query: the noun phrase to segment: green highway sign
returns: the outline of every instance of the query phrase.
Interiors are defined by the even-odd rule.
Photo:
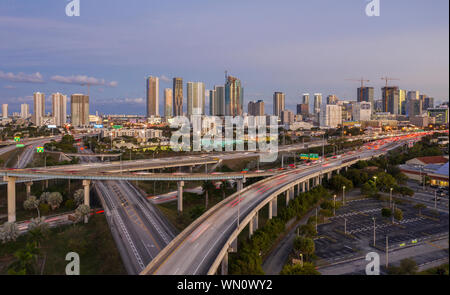
[[[308,160],[309,159],[309,155],[307,154],[301,154],[300,157],[300,159],[304,160]]]
[[[17,136],[15,137],[14,138],[15,143],[16,142],[20,142],[20,140],[21,138]]]
[[[37,153],[41,153],[44,152],[44,147],[38,146],[36,149]]]
[[[113,125],[112,127],[115,129],[120,129],[124,127],[121,125]]]
[[[16,144],[16,147],[24,147],[24,144]]]
[[[311,160],[318,160],[319,159],[319,155],[317,154],[310,154],[309,157]]]

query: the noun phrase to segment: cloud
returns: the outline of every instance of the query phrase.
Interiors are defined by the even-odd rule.
[[[32,83],[44,83],[44,80],[42,75],[38,72],[37,72],[33,74],[26,74],[22,72],[20,72],[16,74],[9,72],[7,73],[0,70],[0,79],[1,79],[13,82]]]
[[[163,74],[160,78],[162,81],[167,83],[171,81],[172,80],[168,77],[164,75]]]
[[[6,85],[2,88],[7,89],[16,89],[16,87],[12,85]]]
[[[118,98],[103,100],[98,101],[95,103],[102,104],[136,104],[140,105],[141,104],[145,104],[145,99],[141,97],[137,98]]]
[[[99,85],[111,87],[115,87],[119,84],[118,83],[117,81],[113,81],[109,82],[103,79],[101,79],[93,77],[89,77],[85,75],[79,75],[65,76],[55,75],[50,78],[52,81],[60,83],[69,84],[85,85],[86,84],[97,86]]]

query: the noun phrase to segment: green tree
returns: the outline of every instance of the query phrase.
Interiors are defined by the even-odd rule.
[[[331,178],[330,182],[329,182],[331,187],[334,191],[338,192],[342,191],[344,186],[345,186],[345,190],[348,191],[352,189],[353,188],[353,184],[350,180],[345,177],[341,175],[336,175]]]
[[[37,259],[39,252],[36,242],[30,242],[26,244],[25,248],[17,250],[14,254],[16,261],[11,264],[8,269],[8,274],[36,274],[37,264]]]
[[[320,272],[318,272],[312,263],[305,262],[303,265],[299,264],[292,265],[288,264],[284,266],[282,272],[281,270],[280,275],[320,275]]]
[[[370,197],[374,197],[376,195],[378,191],[374,182],[374,181],[369,180],[369,181],[363,184],[361,188],[361,192],[362,194]]]
[[[40,213],[39,206],[40,202],[39,199],[36,198],[36,196],[31,195],[24,201],[23,205],[24,209],[28,210],[32,210],[36,209],[38,214],[38,217],[40,217]]]
[[[308,259],[308,261],[315,252],[315,245],[313,239],[301,236],[299,236],[294,239],[294,249],[305,255]]]
[[[311,223],[309,224],[307,224],[299,226],[298,231],[299,235],[301,235],[305,237],[312,238],[313,238],[317,235],[317,231],[315,229],[315,225]]]
[[[383,217],[387,217],[388,218],[392,216],[392,212],[390,208],[382,208],[381,210],[381,214]]]
[[[54,210],[59,207],[63,200],[61,193],[57,192],[52,192],[48,197],[47,202],[51,207],[52,210]]]
[[[389,274],[394,275],[413,275],[417,273],[418,269],[417,263],[413,260],[408,258],[400,261],[400,265],[398,266],[393,266],[389,267],[388,272]]]
[[[401,209],[397,208],[395,208],[394,213],[394,218],[397,220],[402,220],[403,218],[403,211]]]
[[[421,214],[422,209],[423,209],[427,208],[425,207],[427,206],[421,203],[417,203],[417,204],[413,206],[415,207],[413,208],[418,209],[419,213],[420,216]]]

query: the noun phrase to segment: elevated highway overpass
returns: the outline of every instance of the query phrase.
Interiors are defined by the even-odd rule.
[[[228,252],[237,251],[237,236],[248,225],[250,236],[258,227],[258,213],[264,206],[269,205],[269,219],[277,215],[277,199],[280,195],[284,195],[287,205],[297,193],[307,191],[313,186],[319,185],[324,177],[330,178],[333,172],[338,174],[341,169],[345,169],[360,160],[366,160],[383,155],[389,151],[405,143],[400,141],[386,144],[377,150],[362,148],[355,153],[346,155],[341,158],[331,160],[327,163],[320,163],[313,166],[304,167],[272,176],[245,188],[241,190],[217,204],[196,220],[165,247],[140,274],[178,274],[182,275],[215,274],[221,266],[221,274],[226,274],[228,269]]]

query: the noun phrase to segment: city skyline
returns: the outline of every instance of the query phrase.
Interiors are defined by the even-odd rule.
[[[0,48],[0,95],[2,102],[10,104],[10,112],[19,111],[21,102],[31,103],[33,92],[53,93],[60,92],[65,94],[87,92],[83,83],[91,82],[90,94],[92,110],[107,113],[130,113],[145,114],[145,78],[150,75],[160,77],[160,98],[163,89],[172,87],[172,77],[182,77],[184,81],[203,81],[208,91],[221,81],[225,70],[240,78],[245,90],[245,106],[249,100],[266,100],[266,113],[270,109],[273,92],[278,90],[286,93],[286,107],[293,110],[299,102],[302,92],[335,94],[341,99],[356,101],[356,86],[345,79],[363,76],[371,80],[367,85],[375,88],[375,99],[381,99],[382,77],[387,75],[401,79],[392,85],[408,90],[417,89],[435,99],[435,105],[448,100],[448,36],[448,10],[448,1],[438,1],[432,6],[419,1],[401,1],[383,3],[381,17],[369,18],[364,13],[364,0],[338,4],[328,1],[313,3],[289,1],[281,5],[263,1],[240,4],[240,10],[235,12],[235,22],[229,23],[214,11],[229,10],[225,4],[208,5],[195,1],[188,4],[178,2],[151,4],[142,1],[126,6],[118,1],[112,1],[100,14],[99,7],[84,0],[80,18],[69,18],[64,13],[64,4],[48,0],[32,3],[1,4],[0,31],[15,36]],[[275,24],[264,24],[264,16],[272,13],[285,14],[286,18]],[[219,39],[217,32],[223,32],[230,27],[241,32],[235,36]],[[316,28],[309,25],[318,14],[326,16],[325,21]],[[33,35],[43,38],[40,46],[26,38]],[[182,33],[175,47],[170,37],[175,32]],[[385,48],[386,40],[393,40],[402,46]],[[239,44],[235,54],[223,44]],[[297,30],[296,36],[286,36],[290,29]],[[37,18],[33,12],[39,7],[43,13]],[[71,35],[71,43],[57,41]],[[125,40],[124,47],[111,46]],[[131,15],[133,19],[125,24],[123,19]],[[120,32],[129,32],[127,40]],[[164,18],[171,13],[178,18]],[[193,23],[184,21],[188,19],[199,19]],[[257,14],[253,9],[257,3],[259,8]],[[323,5],[331,8],[324,12]],[[90,30],[94,24],[98,30]]]

